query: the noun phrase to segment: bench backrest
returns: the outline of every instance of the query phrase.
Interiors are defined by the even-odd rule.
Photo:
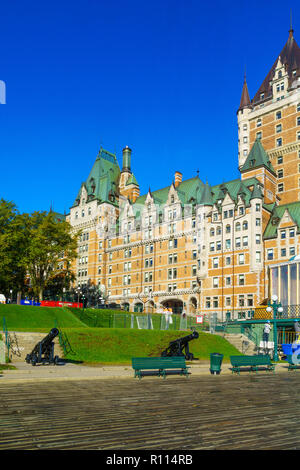
[[[270,365],[272,364],[270,356],[266,355],[255,355],[253,356],[230,356],[230,360],[232,365],[235,366],[244,366],[263,365]]]
[[[186,368],[185,357],[183,356],[174,356],[172,357],[150,357],[136,358],[132,358],[132,365],[133,369],[152,369],[175,368]]]

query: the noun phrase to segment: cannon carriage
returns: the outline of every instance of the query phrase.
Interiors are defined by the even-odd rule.
[[[54,355],[54,343],[53,341],[58,334],[59,334],[59,330],[57,328],[53,328],[45,338],[36,344],[34,348],[30,354],[27,354],[25,359],[26,363],[31,363],[34,367],[38,363],[46,364],[45,363],[57,365],[59,362],[59,357]]]
[[[180,356],[184,356],[186,360],[198,360],[194,356],[189,350],[189,342],[194,339],[197,339],[199,336],[199,334],[194,328],[191,334],[184,337],[179,338],[170,342],[168,347],[161,353],[161,357]]]

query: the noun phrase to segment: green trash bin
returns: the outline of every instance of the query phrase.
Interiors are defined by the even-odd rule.
[[[223,358],[223,355],[219,353],[211,353],[210,356],[210,371],[212,375],[214,374],[219,375],[221,371],[221,366]]]

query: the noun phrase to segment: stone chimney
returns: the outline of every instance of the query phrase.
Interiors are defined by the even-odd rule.
[[[178,185],[182,182],[182,173],[177,171],[175,173],[175,184],[174,182],[175,188],[179,186]]]

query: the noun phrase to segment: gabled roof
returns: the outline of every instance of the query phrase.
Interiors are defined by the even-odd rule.
[[[87,192],[88,200],[96,199],[101,202],[109,202],[109,194],[115,194],[117,190],[117,186],[120,174],[120,169],[115,155],[101,148],[94,163],[87,180],[82,184],[76,198],[73,206],[76,206],[80,200],[82,188],[85,187]]]
[[[281,219],[287,209],[290,216],[295,222],[297,225],[299,231],[300,227],[300,202],[298,201],[296,202],[282,205],[274,207],[272,214],[265,230],[263,238],[265,239],[276,238],[277,236],[277,230],[280,223]]]
[[[190,204],[193,200],[196,204],[200,202],[202,192],[204,187],[204,183],[197,177],[192,178],[181,182],[175,189],[182,205],[185,204]],[[173,183],[171,185],[161,189],[150,192],[152,196],[155,204],[165,205],[167,201],[169,194],[170,189]],[[133,206],[144,205],[147,195],[144,194],[137,198]]]
[[[254,143],[250,151],[244,164],[240,170],[242,173],[249,170],[263,166],[267,168],[275,175],[276,175],[275,171],[270,161],[269,157],[267,153],[262,145],[261,141],[258,137]]]
[[[291,86],[292,82],[300,76],[300,49],[293,36],[293,29],[290,29],[289,33],[289,37],[285,45],[279,55],[276,59],[272,67],[254,97],[252,101],[253,105],[260,100],[261,93],[264,93],[264,99],[270,99],[272,96],[272,87],[269,83],[273,80],[274,74],[279,57],[281,62],[285,67],[289,77],[289,87]],[[291,74],[296,69],[296,75]]]
[[[219,197],[220,193],[220,189],[223,188],[222,191],[226,191],[234,202],[237,203],[239,195],[243,195],[244,202],[248,207],[252,193],[252,189],[248,189],[260,182],[255,178],[249,178],[242,181],[238,179],[218,185],[212,187],[212,195],[213,203],[216,204],[220,198]]]

